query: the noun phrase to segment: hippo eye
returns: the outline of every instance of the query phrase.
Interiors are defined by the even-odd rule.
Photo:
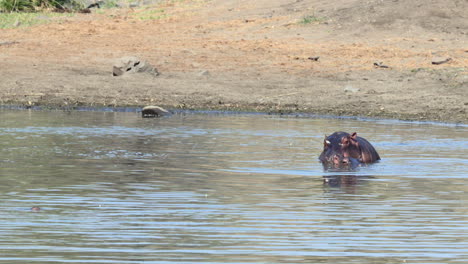
[[[331,142],[329,140],[325,140],[326,145],[331,145]]]

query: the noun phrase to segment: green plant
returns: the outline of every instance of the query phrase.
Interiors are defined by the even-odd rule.
[[[314,15],[309,15],[305,16],[301,19],[299,23],[302,24],[308,24],[316,22],[320,22],[324,20],[324,18],[318,17]]]
[[[0,0],[0,10],[7,12],[16,12],[33,11],[53,8],[64,9],[66,8],[71,9],[79,9],[83,8],[83,4],[75,0]]]
[[[163,12],[165,12],[164,9],[149,9],[144,11],[136,13],[134,15],[141,20],[155,20],[165,18],[167,15]]]
[[[15,27],[19,25],[24,26],[31,26],[31,25],[47,23],[53,21],[53,17],[60,17],[73,16],[73,13],[34,13],[28,12],[24,13],[13,12],[9,13],[0,13],[0,28],[10,28]]]
[[[104,2],[101,6],[101,8],[115,8],[119,7],[118,2],[117,4],[117,0],[107,0],[109,1],[104,1]]]
[[[426,70],[425,68],[415,68],[410,70],[412,71],[410,72],[415,73]]]
[[[31,0],[0,0],[0,9],[6,12],[11,12],[24,11],[33,10],[33,4]]]

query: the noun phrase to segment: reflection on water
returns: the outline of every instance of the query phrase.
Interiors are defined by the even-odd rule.
[[[214,115],[188,114],[159,119],[141,119],[136,113],[0,111],[0,234],[0,263],[55,263],[59,262],[120,263],[402,263],[468,263],[467,174],[467,127],[377,121],[373,122],[299,118],[285,118],[257,115]],[[317,158],[321,151],[323,136],[337,130],[356,131],[371,141],[382,156],[381,162],[354,172],[324,172]],[[31,206],[40,206],[42,211],[31,212]]]

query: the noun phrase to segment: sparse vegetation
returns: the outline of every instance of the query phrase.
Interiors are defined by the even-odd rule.
[[[314,15],[309,15],[305,16],[301,19],[299,23],[304,25],[314,23],[319,23],[323,21],[325,19],[321,17],[317,17],[317,16],[313,14]]]
[[[36,13],[28,12],[24,13],[14,12],[9,13],[0,13],[0,28],[9,28],[21,26],[28,26],[50,22],[52,18],[56,17],[73,16],[73,13]]]
[[[413,73],[417,73],[418,72],[428,70],[425,68],[413,68],[415,69],[411,69],[412,74]]]
[[[134,13],[134,16],[139,19],[142,20],[155,20],[164,18],[168,15],[166,15],[164,9],[148,9],[143,11]]]
[[[33,9],[33,5],[31,0],[0,0],[0,10],[7,12],[25,11]]]
[[[0,0],[0,28],[8,28],[22,26],[29,26],[37,24],[47,23],[54,17],[72,16],[73,15],[70,11],[83,9],[83,4],[80,3],[74,0]],[[53,10],[63,10],[61,12],[49,12]],[[69,12],[62,12],[67,10]]]
[[[83,4],[80,3],[74,0],[0,0],[0,10],[4,12],[31,12],[40,10],[53,9],[55,8],[60,9],[69,9],[71,10],[83,8]]]
[[[100,8],[108,9],[111,8],[115,8],[119,7],[119,3],[118,5],[117,0],[106,0],[108,1],[104,1],[100,6]]]

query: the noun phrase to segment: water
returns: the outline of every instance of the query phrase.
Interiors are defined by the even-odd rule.
[[[8,111],[2,110],[0,117],[0,263],[328,263],[468,263],[468,175],[468,151],[467,127],[381,121],[297,118],[259,115],[217,115],[187,114],[158,119],[140,119],[137,113]],[[355,132],[372,142],[382,157],[381,162],[354,172],[324,172],[318,161],[324,135],[339,130]],[[41,212],[31,212],[31,206],[41,206]]]

